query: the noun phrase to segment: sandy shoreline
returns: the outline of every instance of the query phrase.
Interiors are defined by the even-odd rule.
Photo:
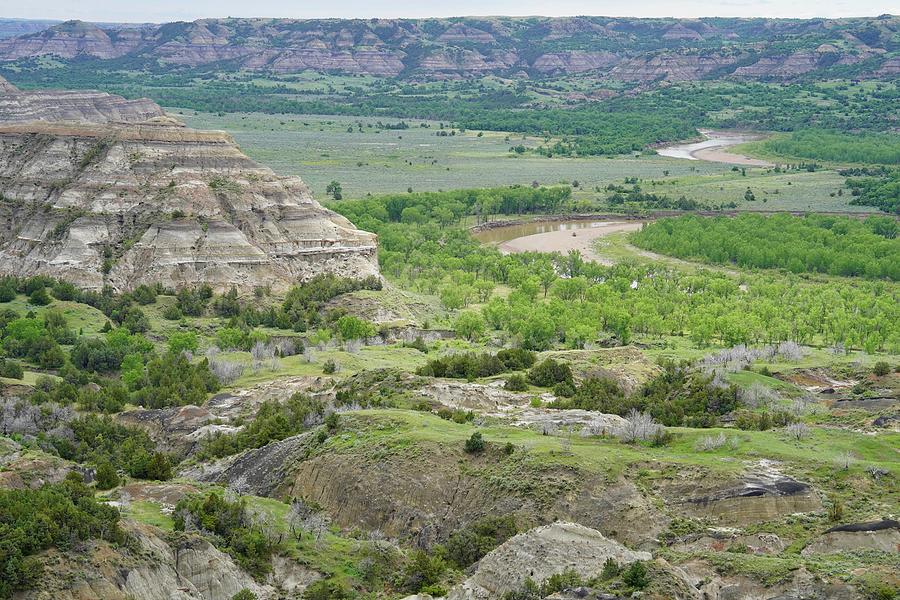
[[[595,227],[573,230],[560,230],[536,234],[517,238],[501,243],[498,247],[502,253],[539,252],[558,252],[565,254],[572,250],[578,250],[585,259],[607,264],[611,264],[608,260],[601,258],[593,248],[593,241],[611,233],[637,231],[642,227],[643,222],[629,221],[631,222],[617,221],[602,224]]]
[[[762,139],[762,135],[754,134],[723,132],[700,130],[706,139],[702,141],[685,144],[677,144],[657,149],[658,155],[689,160],[701,160],[746,166],[769,167],[773,164],[763,160],[729,152],[727,148],[747,142]]]

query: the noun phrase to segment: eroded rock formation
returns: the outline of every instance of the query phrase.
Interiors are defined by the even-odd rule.
[[[273,586],[258,584],[227,555],[199,536],[186,534],[177,539],[167,541],[159,529],[126,521],[125,528],[137,546],[134,551],[115,549],[102,542],[94,543],[83,552],[61,553],[53,551],[41,557],[47,564],[39,586],[18,596],[24,600],[84,600],[88,599],[119,600],[138,598],[145,600],[215,600],[230,598],[243,589],[250,589],[259,599],[271,599],[277,597]]]
[[[189,130],[149,100],[128,101],[116,96],[90,92],[21,92],[6,84],[0,98],[0,271],[21,276],[41,274],[65,278],[86,289],[129,290],[140,284],[160,282],[169,287],[207,283],[221,291],[234,286],[245,293],[260,285],[280,290],[324,271],[355,278],[377,274],[375,235],[355,229],[349,221],[318,204],[299,177],[281,177],[245,156],[227,133]]]
[[[567,569],[574,569],[581,577],[588,578],[596,576],[602,571],[605,561],[610,558],[622,565],[641,560],[650,560],[650,553],[632,551],[617,542],[607,539],[598,531],[573,523],[559,522],[537,528],[515,536],[485,556],[477,565],[473,574],[464,582],[450,591],[447,600],[485,600],[502,597],[509,592],[519,591],[529,576],[533,581],[540,582]]]
[[[875,18],[816,20],[742,19],[640,19],[597,17],[552,18],[390,19],[354,20],[220,19],[127,27],[71,21],[53,25],[44,30],[0,41],[0,61],[14,61],[52,55],[64,60],[83,59],[134,61],[142,67],[149,61],[162,65],[194,67],[229,61],[235,68],[278,73],[298,73],[305,70],[413,78],[457,78],[490,74],[507,76],[523,70],[535,75],[591,72],[614,80],[639,82],[700,80],[711,75],[761,79],[788,79],[836,64],[850,64],[885,54],[883,67],[876,60],[865,76],[890,78],[896,59],[891,41],[900,29],[899,17],[887,15]],[[783,47],[797,48],[794,53],[778,54]]]

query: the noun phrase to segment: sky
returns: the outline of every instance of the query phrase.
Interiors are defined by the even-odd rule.
[[[494,15],[527,15],[560,16],[587,15],[649,17],[671,16],[676,17],[720,16],[809,18],[814,17],[875,16],[880,14],[900,12],[898,0],[638,0],[630,2],[618,0],[456,0],[330,0],[313,2],[308,0],[0,0],[0,17],[62,20],[75,19],[99,22],[165,22],[217,17],[366,18],[379,17],[428,17]]]

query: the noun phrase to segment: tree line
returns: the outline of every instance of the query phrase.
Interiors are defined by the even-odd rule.
[[[646,225],[631,236],[632,241],[641,248],[664,254],[717,264],[736,265],[743,268],[783,268],[795,273],[813,272],[896,281],[900,280],[900,241],[897,237],[897,223],[893,218],[872,216],[863,221],[846,217],[811,215],[800,217],[784,214],[769,216],[742,214],[735,217],[705,218],[691,215],[675,218],[662,219]]]
[[[799,157],[827,161],[872,164],[900,165],[900,136],[895,134],[877,133],[852,133],[815,129],[804,129],[783,137],[775,137],[766,141],[762,146],[767,150],[776,154],[792,157]]]

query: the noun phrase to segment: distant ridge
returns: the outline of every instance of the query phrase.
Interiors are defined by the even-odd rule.
[[[715,79],[781,81],[827,74],[838,68],[858,78],[892,78],[900,67],[900,16],[885,15],[869,18],[831,19],[742,19],[738,18],[646,19],[597,17],[533,18],[498,17],[429,19],[311,20],[283,19],[210,19],[162,24],[99,25],[78,21],[60,22],[40,30],[0,40],[0,64],[51,55],[63,60],[117,60],[120,67],[158,70],[215,65],[219,71],[244,70],[282,74],[310,71],[404,78],[451,79],[489,75],[542,77],[586,73],[616,81],[637,83]]]

